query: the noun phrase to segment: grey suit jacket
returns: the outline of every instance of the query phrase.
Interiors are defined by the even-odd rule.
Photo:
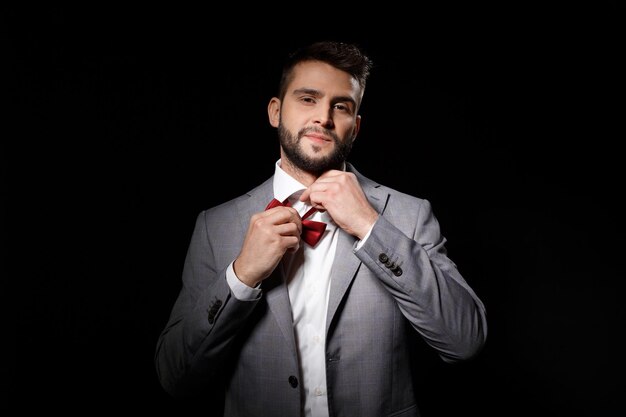
[[[355,173],[369,200],[380,216],[369,237],[359,250],[355,251],[356,238],[341,230],[331,277],[331,286],[327,317],[326,359],[327,389],[330,415],[351,417],[418,416],[411,371],[409,333],[415,331],[447,362],[466,360],[477,354],[485,343],[487,332],[486,314],[483,304],[447,256],[444,238],[428,201],[405,194],[373,182],[347,164],[347,170]],[[157,372],[163,389],[176,397],[201,392],[209,381],[222,381],[225,386],[225,416],[300,416],[303,398],[288,290],[279,268],[263,282],[261,299],[241,302],[232,295],[224,272],[238,254],[252,215],[263,210],[273,196],[272,177],[246,194],[199,213],[183,269],[182,288],[167,323],[158,340],[155,358]]]

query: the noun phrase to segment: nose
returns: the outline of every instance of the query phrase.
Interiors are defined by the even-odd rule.
[[[334,125],[332,115],[332,109],[326,109],[320,108],[314,116],[313,124],[319,125],[325,128],[332,128]]]

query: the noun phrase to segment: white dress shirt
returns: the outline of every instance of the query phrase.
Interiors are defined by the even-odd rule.
[[[309,219],[327,223],[325,233],[314,248],[302,242],[298,251],[283,257],[282,268],[287,280],[297,347],[299,352],[300,367],[305,398],[304,409],[306,417],[328,417],[328,405],[326,391],[325,342],[326,315],[330,285],[330,274],[334,258],[338,234],[338,228],[327,213],[315,212]],[[277,163],[274,184],[274,195],[280,202],[288,198],[292,205],[302,216],[312,207],[298,200],[305,187],[284,172]]]
[[[329,416],[326,383],[325,334],[327,310],[330,287],[330,274],[334,259],[339,233],[339,229],[327,213],[316,212],[308,219],[325,222],[327,226],[323,236],[316,246],[312,247],[302,241],[298,251],[284,256],[281,265],[288,287],[301,374],[305,402],[304,409],[306,417],[325,417]],[[312,207],[297,200],[306,187],[280,168],[280,159],[276,162],[273,186],[274,190],[274,198],[282,202],[288,198],[293,208],[303,215]],[[243,300],[252,300],[260,297],[261,289],[249,287],[237,279],[231,264],[227,271],[227,280],[236,298]],[[366,240],[364,238],[355,249]]]

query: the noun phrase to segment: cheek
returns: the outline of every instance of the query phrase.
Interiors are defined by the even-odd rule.
[[[356,136],[356,125],[354,124],[350,124],[352,125],[347,126],[344,128],[339,132],[338,132],[342,138],[346,141],[350,141],[350,142],[354,140]]]
[[[282,125],[291,129],[295,124],[296,126],[297,119],[296,114],[292,112],[287,108],[282,107],[284,108],[280,115],[280,121]]]

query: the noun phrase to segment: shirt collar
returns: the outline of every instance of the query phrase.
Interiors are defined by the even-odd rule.
[[[278,159],[275,164],[275,170],[273,184],[274,198],[282,202],[291,197],[293,203],[293,200],[297,200],[299,196],[303,193],[306,187],[283,170],[280,165],[282,159]],[[346,166],[345,161],[341,169],[345,172]]]
[[[275,165],[275,171],[273,183],[274,198],[282,202],[293,195],[293,198],[298,198],[306,188],[305,186],[285,172],[280,166],[280,158]]]

